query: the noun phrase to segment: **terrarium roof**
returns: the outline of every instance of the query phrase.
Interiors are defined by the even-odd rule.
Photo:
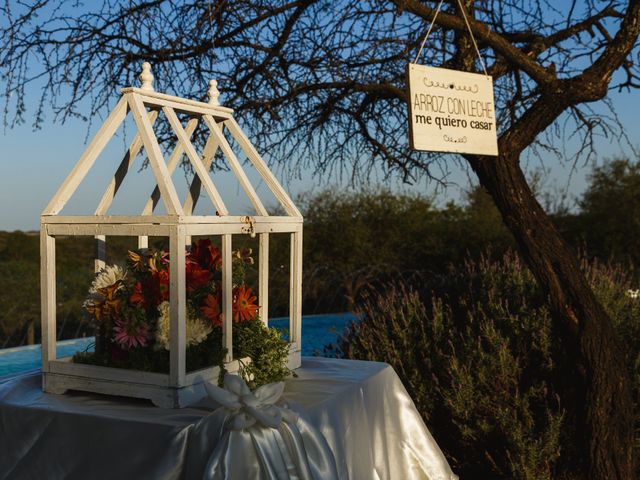
[[[216,153],[219,149],[226,159],[231,170],[254,207],[257,216],[270,216],[223,132],[225,128],[245,154],[247,158],[284,210],[286,216],[301,218],[301,214],[233,117],[233,110],[220,105],[216,80],[209,81],[208,103],[183,98],[154,91],[151,67],[146,61],[140,74],[141,88],[131,87],[122,89],[122,96],[42,214],[44,218],[58,215],[84,179],[106,145],[131,112],[137,131],[107,188],[94,212],[94,217],[105,217],[125,177],[131,170],[137,156],[144,147],[156,184],[155,188],[141,212],[141,216],[152,215],[156,205],[162,198],[168,216],[191,217],[202,188],[213,204],[216,216],[225,217],[230,215],[209,172]],[[184,154],[187,158],[194,174],[184,202],[180,201],[172,176]],[[164,115],[175,137],[175,146],[170,156],[165,160],[154,129],[159,114]],[[207,138],[200,156],[190,139],[200,122],[206,124]],[[184,127],[177,114],[185,114],[190,118]]]

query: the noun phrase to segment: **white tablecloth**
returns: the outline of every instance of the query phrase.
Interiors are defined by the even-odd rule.
[[[201,465],[194,453],[213,449],[214,440],[198,436],[198,422],[215,407],[206,401],[194,407],[178,410],[159,409],[143,401],[72,392],[61,396],[42,393],[40,373],[31,373],[0,380],[0,479],[196,479],[202,476]],[[301,410],[326,438],[335,457],[340,478],[355,480],[400,479],[452,480],[456,478],[392,368],[384,363],[354,361],[307,357],[296,372],[299,377],[287,379],[284,399]]]

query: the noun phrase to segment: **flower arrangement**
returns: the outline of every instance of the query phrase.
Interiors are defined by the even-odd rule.
[[[148,371],[169,372],[170,330],[169,275],[169,255],[165,250],[145,251],[129,251],[126,268],[116,265],[107,266],[96,274],[83,306],[96,328],[95,352],[80,352],[73,357],[76,362]],[[185,264],[186,288],[186,350],[187,371],[214,365],[222,366],[226,351],[222,346],[222,286],[221,278],[222,258],[219,250],[207,239],[200,239],[186,254]],[[284,379],[289,373],[286,364],[288,351],[286,342],[280,338],[280,333],[265,326],[259,318],[259,306],[252,288],[246,285],[246,267],[254,262],[251,249],[234,250],[232,261],[234,349],[237,358],[249,356],[252,362],[244,367],[245,373],[255,386]]]

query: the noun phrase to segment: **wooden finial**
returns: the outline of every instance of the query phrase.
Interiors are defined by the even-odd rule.
[[[218,89],[217,88],[217,81],[215,80],[210,80],[209,83],[209,88],[207,93],[209,98],[209,104],[214,105],[220,105],[219,100],[220,93]]]
[[[141,83],[141,89],[153,91],[153,83],[154,77],[151,70],[151,64],[148,62],[144,62],[142,66],[142,71],[140,75],[139,74],[139,79]]]

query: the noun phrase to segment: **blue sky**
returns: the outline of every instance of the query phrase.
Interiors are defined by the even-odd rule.
[[[27,93],[27,123],[0,133],[0,230],[38,230],[41,212],[78,159],[95,131],[99,128],[102,119],[95,119],[88,134],[87,124],[80,120],[72,119],[63,124],[52,122],[52,112],[45,110],[45,119],[40,130],[34,131],[31,125],[39,94],[36,84]],[[121,135],[110,144],[70,203],[65,213],[92,213],[99,199],[117,166],[125,149],[125,140]],[[546,170],[546,180],[542,188],[547,190],[568,189],[571,196],[570,203],[581,194],[587,184],[585,178],[592,165],[579,164],[573,167],[548,154],[542,161],[532,156],[523,161],[523,166],[529,174],[543,166]],[[450,200],[460,201],[470,186],[469,179],[474,179],[474,174],[462,169],[452,156],[444,162],[448,173],[444,180],[451,184],[445,189],[423,180],[412,186],[403,185],[399,178],[386,179],[378,175],[379,182],[396,190],[434,195],[437,202],[443,204]],[[153,187],[150,169],[137,173],[135,166],[120,195],[112,213],[138,213]],[[640,123],[637,119],[640,108],[640,92],[622,92],[609,95],[633,146],[640,147]],[[344,180],[314,177],[309,171],[292,175],[280,168],[275,172],[292,196],[297,194],[334,186],[341,188],[361,188],[365,185],[347,186],[348,176]],[[218,175],[213,178],[233,213],[245,213],[249,208],[249,203],[230,176]],[[598,163],[618,155],[631,155],[628,146],[622,145],[614,138],[598,138],[596,145]],[[186,182],[179,171],[175,176],[179,191],[185,192]],[[267,194],[264,201],[269,205],[275,205],[274,198]],[[262,185],[257,191],[267,193]],[[238,117],[239,124],[243,126],[243,119]],[[131,139],[131,127],[126,138]],[[115,104],[118,98],[113,98],[111,104]],[[268,154],[263,157],[269,163]],[[207,204],[201,201],[201,209]],[[221,98],[224,104],[224,91]]]
[[[102,123],[102,119],[95,120],[88,131],[86,122],[73,119],[62,125],[47,121],[36,131],[28,124],[5,130],[0,138],[0,230],[35,230],[39,228],[40,214],[80,157],[95,132]],[[70,214],[92,214],[100,198],[117,167],[133,134],[132,122],[128,119],[118,133],[107,146],[79,188],[62,212]],[[109,213],[116,214],[135,214],[140,212],[155,184],[150,168],[140,169],[141,159],[140,155],[133,168],[127,176]],[[213,178],[231,214],[252,213],[251,205],[230,172],[214,172]],[[348,188],[345,182],[314,178],[309,171],[292,176],[281,169],[274,172],[292,197],[302,193],[334,186]],[[276,206],[277,202],[255,172],[245,165],[245,170],[266,206]],[[173,177],[180,197],[184,198],[187,187],[184,171],[177,169]],[[399,186],[399,179],[391,179],[389,184],[398,191],[424,191],[427,187],[426,182],[412,186]],[[211,213],[211,205],[205,197],[201,196],[198,213]],[[242,127],[243,122],[240,117],[239,122]],[[264,159],[269,162],[268,154]]]
[[[0,230],[37,230],[41,212],[82,153],[88,140],[102,122],[96,119],[87,137],[87,124],[79,120],[71,120],[62,125],[46,120],[41,129],[34,131],[29,123],[4,131],[0,137]],[[125,150],[125,142],[121,134],[107,148],[68,207],[67,213],[91,213]],[[445,189],[435,190],[436,185],[423,180],[413,186],[403,186],[397,177],[383,181],[394,189],[435,195],[438,202],[443,203],[450,199],[459,201],[468,187],[468,179],[474,175],[461,170],[452,159],[447,180],[453,184]],[[545,188],[549,189],[569,187],[571,194],[576,197],[585,189],[585,176],[591,167],[580,163],[572,174],[570,166],[549,156],[543,163],[548,172]],[[136,168],[124,186],[115,213],[134,213],[141,208],[152,187],[149,169],[141,172]],[[637,120],[637,113],[640,109],[640,95],[636,92],[613,93],[611,98],[634,146],[640,146],[640,124]],[[278,169],[277,174],[291,195],[335,185],[349,189],[344,182],[328,181],[322,178],[315,178],[308,172],[302,172],[302,178],[292,178],[283,171]],[[225,199],[237,213],[244,213],[250,206],[238,188],[231,183],[228,175],[214,178]],[[624,154],[630,154],[629,150],[613,139],[600,138],[597,143],[598,161]],[[523,163],[529,173],[543,165],[533,158]],[[180,192],[187,188],[182,173],[178,172],[175,177]],[[267,196],[266,203],[275,204]]]

